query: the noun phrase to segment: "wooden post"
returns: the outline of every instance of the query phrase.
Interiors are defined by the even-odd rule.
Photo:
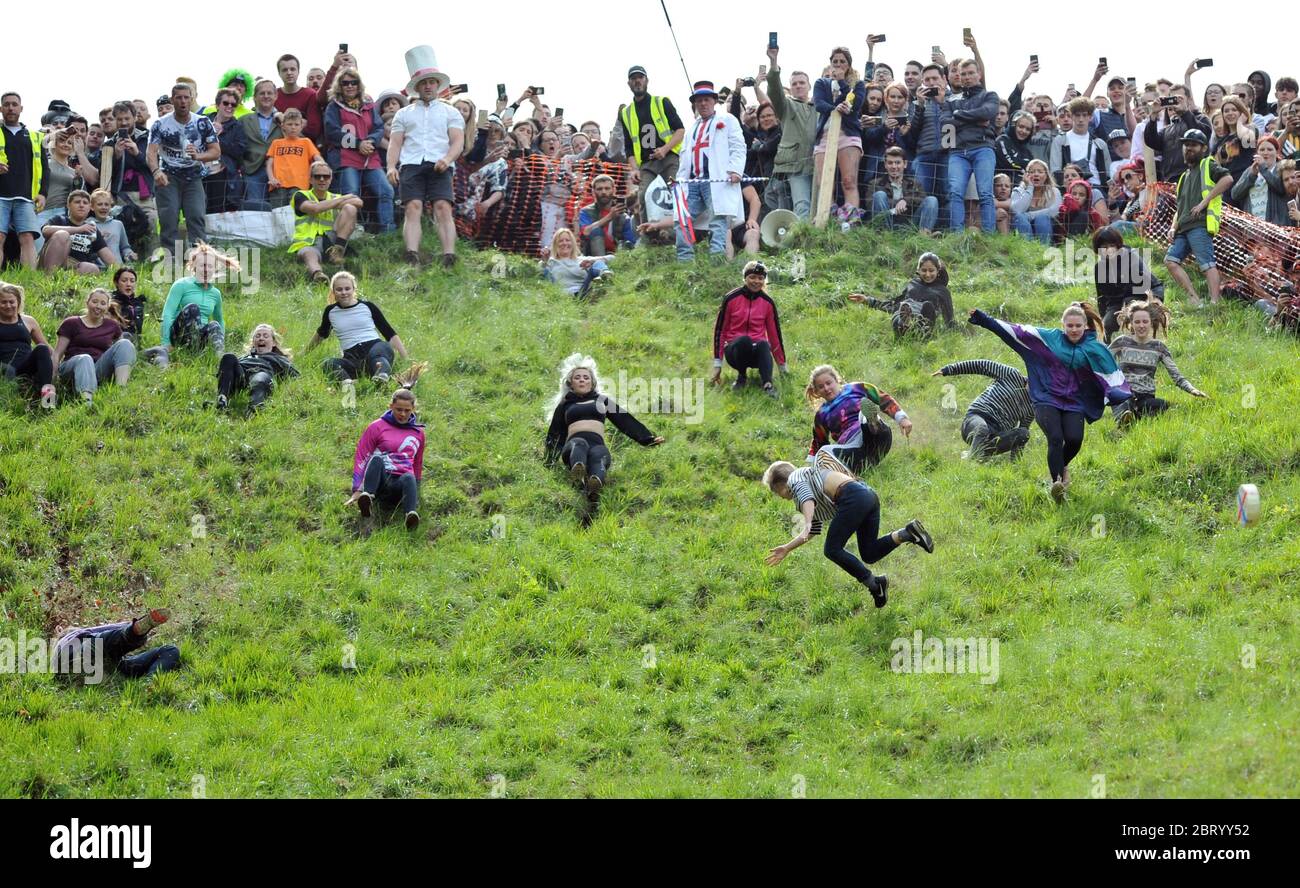
[[[822,226],[827,222],[834,192],[838,145],[842,124],[842,115],[836,110],[832,110],[826,125],[825,134],[826,151],[823,158],[821,179],[818,193],[814,196],[813,225]],[[833,92],[837,106],[840,101],[847,101],[851,106],[854,100],[854,92],[850,91],[843,100],[838,100],[838,89]]]
[[[102,148],[101,154],[100,183],[100,187],[111,193],[113,170],[113,146],[107,145]]]

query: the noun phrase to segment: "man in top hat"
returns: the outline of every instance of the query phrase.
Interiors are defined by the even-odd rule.
[[[399,200],[404,208],[403,233],[407,262],[420,265],[421,218],[425,201],[432,202],[442,251],[442,264],[449,269],[455,262],[456,233],[453,214],[452,166],[464,148],[464,121],[457,108],[436,98],[449,84],[449,76],[439,70],[432,46],[418,46],[405,53],[410,79],[406,92],[416,97],[394,115],[387,154],[387,175],[392,184],[399,187]]]
[[[619,118],[623,134],[623,144],[632,168],[629,179],[632,184],[639,184],[638,203],[644,219],[644,202],[646,192],[657,175],[668,182],[677,176],[679,165],[679,157],[685,130],[681,118],[670,100],[661,96],[653,96],[648,93],[648,76],[643,66],[635,65],[629,69],[627,81],[634,100],[620,109]]]
[[[688,223],[697,231],[707,223],[710,234],[710,253],[724,254],[732,219],[742,216],[743,208],[741,180],[746,160],[746,146],[740,122],[732,115],[717,109],[718,95],[710,81],[695,82],[690,100],[697,119],[686,130],[675,192],[679,202],[676,240],[678,261],[690,261],[694,255],[694,244],[685,231]]]

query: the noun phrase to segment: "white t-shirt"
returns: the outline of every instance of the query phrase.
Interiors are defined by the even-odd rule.
[[[1094,184],[1100,184],[1099,172],[1094,167],[1094,158],[1092,154],[1092,137],[1090,133],[1077,134],[1072,130],[1066,134],[1067,142],[1070,153],[1070,162],[1079,166],[1081,170],[1089,174],[1088,178]]]
[[[427,104],[417,99],[397,112],[392,122],[392,135],[402,133],[404,137],[399,160],[400,165],[419,164],[424,162],[435,163],[447,156],[450,146],[450,129],[464,130],[464,122],[460,111],[450,104],[437,100]]]

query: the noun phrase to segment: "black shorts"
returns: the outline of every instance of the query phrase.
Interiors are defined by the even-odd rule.
[[[403,165],[400,169],[399,188],[399,202],[404,205],[411,201],[431,202],[440,201],[453,202],[452,175],[451,167],[439,174],[434,163],[426,161],[420,164]]]

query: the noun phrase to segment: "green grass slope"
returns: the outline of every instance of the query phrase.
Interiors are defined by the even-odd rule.
[[[791,367],[778,405],[755,391],[708,390],[699,424],[679,415],[641,416],[667,444],[643,450],[610,430],[615,465],[598,519],[579,528],[577,493],[539,457],[559,360],[577,349],[596,356],[605,377],[706,378],[718,298],[738,281],[738,265],[676,266],[667,250],[619,257],[617,282],[592,304],[540,283],[532,263],[511,257],[504,278],[490,276],[491,255],[468,253],[455,273],[399,266],[396,241],[367,241],[352,265],[429,374],[417,386],[429,441],[418,536],[393,523],[361,541],[354,512],[343,508],[357,435],[386,406],[386,393],[364,382],[352,410],[318,370],[333,345],[297,360],[303,370],[257,418],[214,413],[215,358],[179,358],[167,372],[141,365],[126,390],[105,387],[91,413],[70,402],[49,416],[25,409],[11,385],[0,387],[0,595],[4,638],[111,620],[165,603],[175,614],[153,641],[180,645],[185,669],[150,680],[64,689],[46,675],[0,675],[0,796],[220,796],[1088,796],[1103,774],[1109,796],[1293,795],[1300,781],[1297,495],[1300,491],[1300,410],[1296,339],[1267,332],[1258,313],[1237,304],[1190,314],[1177,296],[1171,347],[1183,371],[1213,399],[1197,402],[1160,380],[1176,409],[1120,435],[1109,417],[1090,427],[1067,505],[1047,501],[1042,434],[1018,461],[981,464],[961,459],[960,413],[983,386],[979,378],[930,379],[932,369],[957,358],[1018,359],[987,331],[946,332],[928,343],[895,343],[885,315],[845,302],[847,292],[896,293],[922,250],[936,247],[949,263],[958,313],[979,305],[1013,320],[1051,324],[1069,299],[1090,297],[1092,286],[1042,283],[1042,249],[1019,240],[801,233],[808,276],[791,280],[792,250],[776,257],[770,289],[780,306]],[[761,558],[789,536],[791,508],[756,483],[770,459],[803,459],[812,421],[801,391],[812,366],[824,362],[894,393],[917,426],[867,478],[881,494],[885,530],[920,515],[937,538],[934,556],[905,546],[878,567],[892,578],[890,606],[881,612],[811,543],[773,570]],[[272,321],[300,351],[318,321],[324,297],[284,255],[264,255],[258,293],[227,287],[228,343],[240,345],[256,322]],[[891,642],[920,630],[928,637],[993,637],[1000,643],[1000,677],[891,672]],[[90,281],[13,274],[47,332],[81,304]],[[1262,489],[1263,519],[1247,529],[1235,526],[1235,488],[1245,481]],[[145,283],[155,314],[166,291]],[[949,381],[961,411],[943,409]]]

